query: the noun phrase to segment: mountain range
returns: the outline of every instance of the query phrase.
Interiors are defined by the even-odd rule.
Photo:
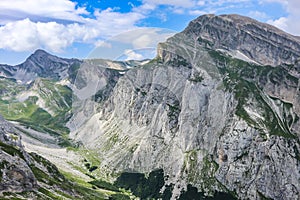
[[[20,199],[190,199],[298,199],[300,194],[300,90],[300,38],[284,32],[270,25],[240,15],[203,15],[190,22],[186,29],[158,45],[156,58],[150,60],[121,62],[99,59],[84,60],[59,58],[39,49],[23,63],[15,66],[0,65],[0,113],[3,117],[0,121],[0,196],[7,199],[15,198]]]

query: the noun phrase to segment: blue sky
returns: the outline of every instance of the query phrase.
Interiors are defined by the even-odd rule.
[[[216,14],[229,14],[233,13],[248,16],[263,22],[267,22],[295,35],[300,35],[300,26],[298,22],[300,18],[300,0],[214,0],[210,1],[204,0],[134,0],[130,1],[116,0],[93,0],[89,1],[83,0],[14,0],[13,3],[9,0],[0,0],[0,63],[15,64],[21,63],[35,50],[40,48],[58,56],[65,57],[87,58],[98,47],[105,48],[111,48],[108,42],[115,38],[123,38],[127,36],[134,36],[134,33],[144,31],[149,33],[147,37],[137,36],[143,39],[137,40],[141,43],[146,42],[148,46],[155,46],[157,42],[165,40],[168,35],[164,30],[171,30],[176,33],[183,30],[191,20],[201,15],[209,13]],[[130,48],[140,47],[137,41]],[[138,56],[125,49],[134,58]],[[151,44],[149,42],[152,37],[154,38]],[[143,28],[145,27],[152,27],[151,29]],[[101,52],[97,55],[101,57]],[[132,31],[136,29],[140,31]],[[122,37],[118,37],[121,33]]]

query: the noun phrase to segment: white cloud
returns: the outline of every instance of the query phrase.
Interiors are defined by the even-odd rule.
[[[281,3],[284,7],[288,13],[288,16],[279,18],[274,20],[269,20],[268,23],[269,23],[292,34],[296,35],[300,35],[300,23],[299,25],[300,14],[299,9],[300,11],[300,1],[298,0],[281,0],[283,1],[275,0],[263,0],[263,2],[274,2]]]
[[[133,52],[138,54],[143,55],[143,59],[146,58],[152,58],[156,55],[152,52],[155,51],[158,43],[163,42],[168,38],[174,35],[175,31],[159,28],[139,28],[124,32],[123,32],[105,41],[104,44],[99,41],[99,45],[89,54],[89,58],[102,58],[116,60],[126,60],[129,54],[129,49],[135,51]],[[138,55],[130,53],[130,58],[133,59],[133,54],[136,60]],[[124,55],[124,52],[127,52],[128,55]]]
[[[69,0],[54,0],[56,1],[50,0],[14,0],[13,2],[10,0],[0,0],[0,13],[4,14],[5,16],[2,15],[1,18],[0,23],[11,21],[14,19],[24,19],[30,16],[39,16],[57,19],[69,20],[73,21],[82,22],[83,18],[79,15],[85,14],[89,14],[85,8],[81,7],[76,8],[76,3]]]
[[[57,53],[62,51],[69,46],[71,46],[74,42],[95,43],[100,39],[105,39],[121,32],[131,29],[136,28],[135,24],[144,17],[142,14],[133,12],[127,13],[119,13],[111,9],[107,9],[102,11],[96,11],[95,14],[96,19],[87,18],[83,19],[84,23],[61,24],[56,22],[34,22],[28,19],[20,20],[7,23],[3,26],[0,27],[0,48],[16,51],[31,51],[37,48],[43,48]]]
[[[183,0],[185,1],[181,0],[143,0],[143,2],[151,5],[168,5],[178,7],[189,8],[195,6],[195,1],[193,0]]]
[[[157,43],[164,41],[175,34],[175,31],[165,29],[155,28],[137,28],[139,29],[134,29],[127,32],[123,32],[123,33],[112,38],[110,40],[115,41],[127,44],[131,44],[134,49],[146,48],[151,47],[156,47]]]
[[[252,2],[249,0],[217,0],[213,1],[199,0],[141,0],[143,5],[136,7],[132,6],[131,10],[125,14],[111,8],[104,10],[95,10],[94,13],[89,13],[85,7],[78,7],[77,4],[69,0],[15,0],[12,4],[12,0],[0,0],[0,34],[0,49],[7,49],[15,51],[31,51],[37,48],[42,48],[54,52],[61,52],[76,42],[95,44],[96,47],[107,44],[101,42],[115,35],[128,31],[129,34],[123,34],[122,36],[113,38],[124,42],[128,41],[135,49],[152,46],[150,47],[155,47],[157,43],[173,34],[167,33],[158,33],[156,29],[148,30],[136,30],[138,22],[150,16],[166,20],[170,11],[179,14],[186,14],[198,16],[209,13],[219,13],[224,10],[227,6],[238,5],[237,2]],[[300,0],[258,0],[262,3],[281,3],[289,14],[289,15],[268,22],[291,33],[300,35],[300,26],[298,22],[300,18]],[[267,14],[257,11],[251,11],[248,15],[260,19],[267,19]],[[155,9],[162,4],[168,7],[163,10]],[[39,20],[39,18],[46,18],[46,20]],[[67,20],[69,23],[62,23]],[[135,30],[133,33],[128,30]],[[87,17],[92,15],[94,17]]]
[[[155,10],[156,6],[156,4],[151,4],[144,2],[141,6],[137,7],[134,7],[132,11],[134,12],[145,13],[149,13],[147,12],[151,11]]]
[[[80,31],[77,30],[81,28],[77,24],[65,25],[59,24],[55,22],[41,23],[42,22],[35,23],[27,19],[23,20],[9,23],[4,26],[0,27],[0,48],[5,49],[16,51],[31,51],[37,48],[44,48],[50,50],[54,52],[59,52],[63,49],[70,45],[77,39],[83,37]]]
[[[204,6],[206,4],[205,1],[201,0],[199,0],[197,3],[198,6]]]
[[[209,4],[216,5],[222,5],[227,4],[240,3],[251,2],[251,0],[218,0],[213,2],[212,2]]]
[[[218,11],[227,11],[231,8],[240,7],[247,7],[250,3],[251,5],[251,0],[216,0],[212,1],[202,0],[184,0],[186,1],[178,0],[142,0],[144,4],[151,5],[153,10],[157,7],[161,5],[167,6],[170,8],[167,12],[172,12],[176,14],[180,14],[199,15],[197,16],[202,15],[208,13],[215,13]]]
[[[199,16],[202,15],[207,14],[207,12],[202,10],[190,10],[189,13],[191,15]]]
[[[285,5],[286,5],[288,0],[260,0],[259,3],[259,4],[270,3],[279,3]]]
[[[300,16],[290,15],[287,17],[279,17],[281,18],[274,20],[270,20],[266,22],[277,27],[285,31],[294,35],[296,35],[300,36],[300,26],[299,22]]]
[[[173,13],[180,14],[184,14],[185,10],[181,8],[175,8],[173,11]]]
[[[144,56],[135,52],[132,50],[127,49],[127,50],[124,51],[124,55],[128,57],[124,60],[140,60],[144,59]]]
[[[142,35],[134,40],[133,39],[133,44],[134,48],[138,48],[149,47],[151,45],[152,41],[152,39],[150,35],[148,34],[144,35]]]
[[[259,19],[260,20],[264,20],[268,18],[268,16],[265,12],[255,11],[251,11],[248,13],[248,17],[249,16],[253,18]]]
[[[96,49],[97,47],[112,48],[112,44],[108,42],[101,40],[97,40],[99,41],[96,41],[95,45]]]
[[[286,0],[287,2],[287,11],[292,15],[300,17],[298,16],[300,16],[300,11],[299,13],[300,7],[300,1],[298,0]]]
[[[285,30],[289,29],[288,28],[287,24],[288,20],[286,17],[281,17],[281,18],[274,20],[268,20],[267,23],[271,24],[281,29]]]
[[[35,24],[34,24],[28,19],[24,19],[26,20],[16,22],[14,23],[9,23],[3,27],[0,27],[0,48],[6,49],[10,49],[15,51],[32,50],[36,47],[39,42],[36,39],[36,33],[37,33]]]
[[[213,1],[199,0],[160,0],[143,0],[143,3],[157,6],[158,5],[165,5],[172,6],[178,8],[197,8],[197,6],[222,6],[226,4],[241,3],[251,2],[251,0],[217,0]]]
[[[136,24],[137,22],[145,17],[144,15],[138,12],[121,13],[113,10],[114,9],[109,8],[108,9],[101,11],[97,10],[94,14],[96,16],[96,20],[92,19],[88,19],[86,24],[90,27],[91,27],[95,28],[101,32],[101,36],[106,38],[120,33],[121,32],[129,30],[136,28]]]

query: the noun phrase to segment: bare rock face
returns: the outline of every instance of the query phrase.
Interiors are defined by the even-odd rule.
[[[72,59],[60,58],[56,56],[50,54],[43,50],[38,49],[32,55],[27,58],[25,62],[15,66],[3,65],[0,64],[0,75],[7,78],[11,78],[16,80],[21,83],[26,84],[30,83],[38,78],[48,78],[56,80],[62,80],[68,77],[71,79],[74,73],[79,67],[82,61],[77,59]]]
[[[73,189],[74,184],[68,180],[59,172],[58,168],[46,159],[35,153],[29,153],[25,151],[21,142],[20,130],[18,129],[12,124],[6,121],[0,116],[0,198],[9,199],[14,197],[27,198],[37,199],[46,198],[42,193],[42,197],[39,192],[45,190],[58,190],[63,193],[67,193],[75,198],[79,197],[77,193]]]
[[[82,69],[90,65],[92,68],[104,71],[106,68],[106,71],[112,70],[121,71],[140,65],[141,65],[149,60],[137,61],[133,60],[127,61],[115,61],[103,59],[88,59],[84,60],[63,58],[58,57],[38,48],[32,55],[31,55],[22,63],[18,65],[12,66],[8,65],[0,64],[0,76],[8,78],[14,79],[20,83],[24,84],[28,84],[39,78],[45,78],[58,81],[69,79],[72,84],[75,81],[78,70],[80,67]]]
[[[18,192],[31,191],[37,188],[37,184],[36,179],[30,168],[27,163],[23,160],[14,156],[7,155],[5,152],[1,152],[0,155],[2,160],[1,163],[1,176],[0,191],[3,192]]]
[[[28,58],[27,58],[25,62],[21,64],[14,67],[17,70],[14,74],[14,78],[23,82],[35,80],[35,78],[39,77],[55,79],[56,80],[61,80],[66,78],[69,74],[70,67],[71,68],[75,68],[80,65],[82,61],[75,59],[70,59],[60,58],[56,56],[50,54],[42,50],[37,50]],[[23,79],[22,76],[26,76]]]
[[[193,37],[197,37],[198,42],[204,44],[208,47],[214,49],[222,49],[232,51],[236,50],[239,51],[248,57],[263,65],[279,65],[284,63],[293,64],[300,57],[300,42],[299,37],[296,37],[282,31],[270,25],[259,22],[250,18],[237,15],[222,15],[218,16],[212,15],[204,15],[190,22],[189,26],[184,30],[184,34]]]
[[[0,116],[0,159],[1,157],[0,166],[0,193],[5,192],[18,192],[31,191],[37,188],[37,181],[29,165],[34,163],[30,159],[29,155],[25,152],[21,143],[20,136],[15,128],[11,124],[7,122]]]
[[[186,189],[187,184],[192,184],[206,195],[212,195],[217,191],[230,193],[241,199],[297,199],[300,192],[300,147],[299,142],[300,132],[299,77],[296,72],[297,64],[294,64],[300,55],[300,43],[298,38],[283,32],[269,25],[263,24],[251,19],[235,15],[225,15],[221,16],[205,15],[191,22],[185,30],[159,45],[157,58],[147,64],[128,71],[118,81],[109,99],[99,106],[99,112],[78,130],[71,133],[72,138],[80,141],[88,148],[98,151],[101,159],[102,170],[108,174],[125,171],[149,172],[161,167],[166,174],[166,182],[173,185],[173,198],[178,198],[181,191]]]

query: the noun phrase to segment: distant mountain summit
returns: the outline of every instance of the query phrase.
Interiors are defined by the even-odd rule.
[[[71,67],[78,66],[83,62],[77,59],[72,59],[60,58],[56,56],[50,54],[43,50],[38,49],[31,56],[27,58],[25,62],[14,67],[17,69],[17,73],[15,75],[17,79],[22,79],[21,76],[25,74],[30,74],[33,76],[55,79],[56,80],[60,80],[65,78],[68,77],[68,72]]]
[[[62,72],[66,70],[69,66],[75,63],[79,63],[79,60],[75,59],[72,59],[60,58],[56,56],[50,54],[43,50],[38,49],[31,56],[27,58],[25,62],[16,66],[22,69],[25,69],[28,73],[33,72],[39,75],[40,76],[45,76],[45,77],[51,73],[51,72],[58,75]]]
[[[75,169],[79,169],[95,181],[97,187],[104,189],[108,186],[114,191],[123,188],[142,199],[204,199],[208,196],[217,199],[299,199],[300,188],[300,38],[284,32],[270,25],[259,22],[250,18],[237,15],[203,15],[191,22],[186,29],[158,45],[157,57],[150,61],[140,61],[121,62],[98,59],[86,60],[66,59],[53,56],[42,50],[38,50],[23,63],[16,66],[0,65],[0,80],[2,85],[0,106],[3,116],[26,124],[41,131],[55,131],[62,134],[63,144],[73,145],[70,151],[79,152],[85,157],[72,164]],[[61,193],[53,191],[52,181],[61,180],[57,186],[65,186],[66,180],[59,174],[54,166],[44,174],[42,165],[37,171],[38,163],[50,164],[36,155],[24,153],[20,145],[19,131],[2,120],[0,116],[0,154],[6,156],[8,164],[0,165],[5,181],[5,191],[12,191],[15,179],[5,174],[15,174],[16,170],[10,166],[17,160],[23,159],[17,164],[20,172],[26,172],[19,182],[28,184],[27,188],[16,186],[19,191],[33,190],[41,183],[49,189],[46,194]],[[74,187],[69,184],[62,190],[71,195],[77,195],[68,189]],[[107,183],[96,179],[103,178],[108,181],[116,180],[113,188]],[[82,197],[96,199],[84,190]],[[13,146],[13,154],[7,146]],[[92,194],[98,188],[93,187]],[[120,196],[112,199],[124,199]],[[110,198],[111,192],[104,199]],[[66,77],[67,81],[60,81]]]
[[[166,177],[168,189],[172,191],[172,199],[184,199],[196,195],[195,199],[200,199],[204,196],[217,196],[218,192],[229,193],[238,199],[297,199],[300,191],[300,164],[299,160],[300,144],[300,109],[299,74],[300,39],[274,27],[243,16],[235,15],[204,15],[192,21],[184,31],[159,44],[157,57],[142,67],[137,67],[127,72],[119,79],[110,96],[98,109],[97,113],[77,131],[71,132],[71,137],[80,142],[87,148],[98,151],[101,162],[101,169],[114,175],[124,171],[148,173],[157,169],[162,169]]]
[[[294,64],[296,60],[300,58],[300,39],[268,24],[262,23],[251,18],[238,15],[203,15],[192,21],[190,23],[183,33],[197,39],[199,43],[204,44],[206,47],[214,49],[222,49],[231,52],[235,54],[239,53],[258,63],[265,65],[278,65],[283,63],[290,64]]]
[[[60,58],[56,56],[52,55],[47,52],[43,50],[39,49],[34,52],[33,54],[28,57],[24,63],[14,66],[4,65],[0,65],[0,75],[4,77],[16,79],[18,81],[22,83],[32,82],[34,80],[39,77],[60,80],[67,78],[71,70],[79,67],[82,61],[77,59],[72,59]]]

